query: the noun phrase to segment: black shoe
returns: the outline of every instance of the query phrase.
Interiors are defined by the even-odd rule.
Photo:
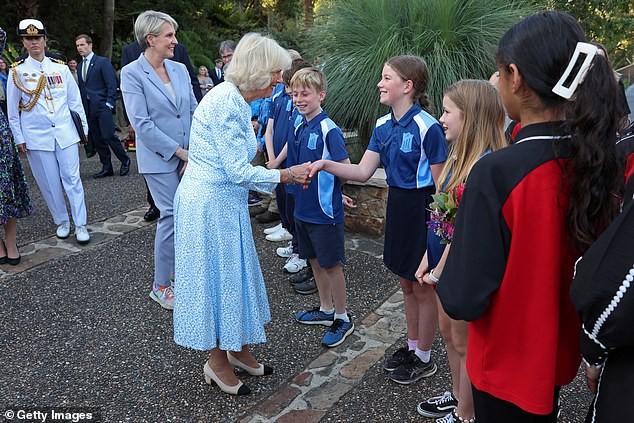
[[[127,162],[121,164],[120,170],[119,172],[120,176],[124,176],[128,174],[130,170],[131,159],[128,158]]]
[[[96,152],[92,151],[94,152],[86,152],[86,156],[87,158],[91,158],[96,155]]]
[[[97,173],[93,175],[93,178],[98,179],[106,177],[113,176],[114,175],[113,170],[102,170],[102,171]]]
[[[295,285],[304,282],[309,279],[313,276],[312,270],[309,266],[306,271],[296,273],[289,277],[289,282],[291,285]]]
[[[249,213],[251,217],[255,217],[259,215],[268,211],[268,209],[260,206],[258,205],[259,206],[250,207],[249,209]]]
[[[444,392],[442,395],[430,397],[430,398],[418,404],[417,408],[417,412],[424,417],[436,418],[440,418],[445,416],[456,408],[458,403],[457,399],[449,392]]]
[[[145,214],[143,219],[147,222],[150,222],[155,220],[159,218],[160,216],[160,211],[158,208],[151,206]]]
[[[304,282],[296,284],[293,287],[295,291],[296,292],[303,295],[309,295],[314,293],[318,291],[314,277],[311,277],[311,278]]]
[[[409,350],[407,346],[406,347],[402,347],[398,349],[389,357],[384,360],[383,365],[384,370],[391,372],[393,371],[406,361],[409,356]]]
[[[266,212],[260,214],[256,216],[256,220],[261,223],[271,223],[280,220],[280,215],[277,213],[271,213],[270,211],[266,211]]]
[[[427,364],[421,361],[414,351],[410,351],[407,360],[397,368],[389,374],[389,378],[396,383],[407,385],[417,381],[422,378],[431,376],[436,373],[437,367],[431,358]]]

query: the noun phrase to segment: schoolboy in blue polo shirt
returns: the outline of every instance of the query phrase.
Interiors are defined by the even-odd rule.
[[[319,324],[330,327],[322,339],[322,344],[330,348],[341,344],[354,330],[354,325],[346,311],[346,285],[342,267],[345,262],[343,221],[344,217],[340,178],[326,172],[321,172],[304,188],[295,191],[295,220],[299,243],[300,258],[310,259],[320,298],[320,307],[310,310],[296,313],[296,320],[303,324]],[[341,130],[320,107],[326,93],[326,81],[322,72],[315,68],[305,68],[296,72],[291,81],[294,105],[303,117],[303,121],[295,130],[295,145],[298,161],[303,162],[327,159],[342,163],[349,163],[348,155]],[[291,158],[287,158],[288,165]]]

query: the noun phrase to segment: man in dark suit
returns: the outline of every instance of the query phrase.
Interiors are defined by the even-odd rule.
[[[224,61],[220,58],[219,58],[215,60],[215,66],[209,73],[215,87],[219,84],[224,81],[223,62]]]
[[[120,175],[124,176],[129,173],[131,161],[116,134],[113,118],[113,114],[116,103],[116,98],[118,85],[114,68],[108,59],[94,54],[91,36],[83,34],[76,37],[76,46],[78,53],[82,56],[82,60],[77,69],[79,86],[84,107],[88,120],[89,136],[92,140],[99,156],[102,166],[102,170],[94,175],[94,179],[113,176],[113,170],[110,149],[121,162]]]
[[[203,96],[196,73],[193,68],[184,45],[180,44],[176,44],[174,50],[174,55],[172,60],[182,63],[186,66],[191,79],[192,88],[197,101],[200,102]],[[123,46],[121,57],[121,68],[122,68],[133,61],[137,60],[143,51],[137,40],[127,45]],[[147,190],[147,200],[150,206],[144,216],[144,220],[149,222],[160,218],[160,212],[156,205],[148,188]],[[125,103],[123,105],[125,110]],[[128,122],[127,116],[125,116]]]

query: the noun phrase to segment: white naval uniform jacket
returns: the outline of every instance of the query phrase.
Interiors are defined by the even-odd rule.
[[[16,144],[26,144],[27,150],[55,151],[55,142],[63,149],[80,141],[79,135],[71,119],[70,110],[78,112],[81,117],[84,133],[89,132],[78,86],[73,80],[70,70],[65,64],[57,63],[46,56],[41,63],[29,56],[22,63],[12,66],[7,83],[7,108],[10,127],[13,133]],[[29,111],[19,109],[20,98],[25,105],[30,101],[31,96],[19,90],[14,81],[14,74],[24,88],[31,90],[35,89],[41,75],[45,75],[52,97],[52,101],[45,100],[50,91],[45,87],[33,108]]]

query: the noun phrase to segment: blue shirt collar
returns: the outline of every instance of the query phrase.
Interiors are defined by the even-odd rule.
[[[405,127],[409,124],[416,115],[421,112],[421,108],[418,103],[414,103],[412,107],[406,112],[400,120],[396,120],[392,112],[390,115],[393,125],[399,125]]]

